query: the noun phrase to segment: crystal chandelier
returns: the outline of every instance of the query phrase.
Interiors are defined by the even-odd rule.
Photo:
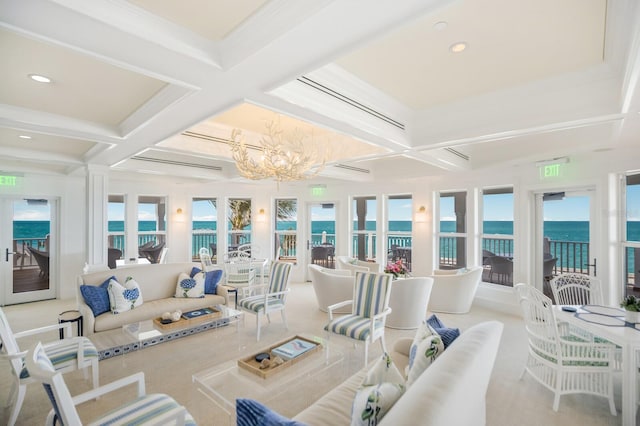
[[[313,140],[308,145],[303,143],[305,136],[297,127],[292,134],[286,136],[278,124],[274,122],[269,122],[265,124],[267,132],[261,137],[260,146],[245,143],[241,130],[233,129],[231,136],[231,146],[232,156],[241,175],[250,180],[273,179],[278,182],[304,180],[316,176],[324,167],[326,159],[320,155]],[[250,149],[260,151],[259,157],[254,157],[249,154]]]

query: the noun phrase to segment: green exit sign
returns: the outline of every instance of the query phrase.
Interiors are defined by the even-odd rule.
[[[14,176],[0,175],[0,186],[4,186],[15,187],[17,183],[17,179],[16,176]]]
[[[541,179],[542,178],[550,178],[557,177],[561,176],[561,164],[548,164],[550,165],[545,165],[540,168]]]

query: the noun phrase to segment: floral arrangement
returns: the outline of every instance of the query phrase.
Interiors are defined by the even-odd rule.
[[[636,312],[640,312],[640,298],[637,297],[633,295],[629,295],[624,298],[620,304],[620,306],[626,310],[627,311]]]
[[[396,262],[387,264],[387,265],[384,269],[385,274],[386,273],[393,274],[396,278],[400,275],[408,275],[409,273],[407,267],[403,264],[401,260],[397,260]]]

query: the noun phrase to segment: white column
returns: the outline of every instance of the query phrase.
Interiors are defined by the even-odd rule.
[[[87,219],[86,223],[87,227],[86,232],[86,262],[91,267],[95,265],[107,265],[107,248],[108,244],[107,233],[108,179],[108,167],[96,165],[87,165],[86,170],[86,203]]]

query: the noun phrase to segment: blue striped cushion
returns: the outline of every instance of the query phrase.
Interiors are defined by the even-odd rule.
[[[240,307],[253,312],[257,312],[264,309],[264,296],[259,298],[255,298],[245,299],[239,301],[239,305]],[[273,297],[267,297],[267,303],[269,307],[274,307],[278,306],[281,307],[285,304],[279,298]]]
[[[259,426],[263,425],[276,426],[304,426],[303,424],[293,420],[290,420],[273,411],[256,400],[237,398],[236,401],[236,415],[237,419],[236,426]]]
[[[123,406],[116,409],[108,413],[94,423],[103,426],[119,424],[136,425],[146,424],[154,421],[152,420],[175,408],[180,406],[174,399],[167,395],[163,394],[149,394],[136,399]],[[185,425],[194,426],[197,425],[191,415],[187,412]]]
[[[270,274],[270,278],[269,293],[274,293],[284,291],[286,290],[288,283],[289,276],[291,268],[291,264],[284,262],[273,262]],[[278,298],[283,298],[285,295],[279,295]]]
[[[354,302],[353,313],[360,316],[368,318],[380,313],[384,310],[387,293],[390,289],[393,277],[391,275],[371,273],[356,272],[353,298]]]
[[[46,356],[48,357],[53,368],[57,370],[65,366],[70,361],[75,361],[77,358],[78,345],[74,338],[74,341],[65,342],[65,340],[59,341],[62,343],[51,347],[45,348]],[[85,359],[98,358],[98,352],[96,348],[90,340],[86,338],[82,338],[82,345]],[[29,373],[24,366],[19,377],[23,379],[29,377]]]
[[[437,316],[434,314],[426,320],[426,323],[430,325],[440,336],[444,345],[445,350],[457,337],[461,336],[460,335],[460,330],[457,328],[449,328],[445,326]]]
[[[370,333],[370,329],[369,327],[371,320],[370,318],[365,318],[355,315],[345,315],[333,320],[323,328],[328,331],[362,341],[366,340]],[[382,327],[382,321],[375,321],[374,326],[377,329]]]

